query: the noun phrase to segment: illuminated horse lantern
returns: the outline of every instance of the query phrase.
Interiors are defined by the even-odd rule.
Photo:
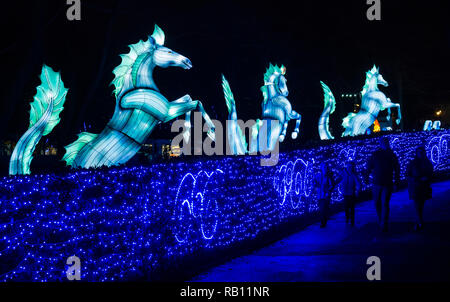
[[[360,111],[357,113],[349,113],[347,117],[343,119],[342,127],[346,128],[342,136],[352,136],[365,134],[367,130],[375,121],[380,111],[387,109],[390,114],[390,108],[396,107],[398,110],[398,117],[395,123],[399,124],[401,120],[401,116],[400,105],[396,103],[392,103],[390,99],[386,97],[384,93],[378,89],[378,85],[388,86],[388,83],[384,80],[377,67],[374,66],[371,70],[366,73],[366,81],[362,91],[362,102]],[[387,118],[391,118],[389,114]]]
[[[165,37],[163,31],[155,24],[155,30],[146,42],[140,41],[135,44],[130,45],[130,53],[121,55],[122,63],[114,69],[115,78],[112,83],[115,87],[116,106],[113,116],[103,131],[98,135],[85,132],[78,134],[79,138],[73,143],[67,146],[64,158],[68,165],[85,168],[116,165],[125,163],[135,155],[149,136],[156,125],[167,122],[185,113],[187,123],[190,127],[190,112],[195,109],[200,110],[209,127],[208,136],[214,141],[214,125],[205,111],[201,102],[192,100],[189,94],[170,103],[159,91],[152,76],[155,65],[164,68],[171,66],[181,67],[185,69],[190,69],[192,65],[189,59],[163,46]]]
[[[284,66],[279,67],[271,64],[264,75],[264,86],[260,87],[264,98],[262,105],[262,121],[258,119],[251,129],[251,143],[248,151],[245,137],[238,123],[235,102],[230,86],[227,80],[222,75],[222,85],[227,106],[229,113],[227,127],[228,141],[232,154],[237,155],[242,155],[248,153],[254,153],[264,151],[272,151],[275,147],[277,141],[283,142],[286,134],[288,123],[291,119],[296,119],[296,124],[295,129],[292,133],[292,138],[296,139],[298,134],[301,120],[301,115],[294,111],[290,103],[287,98],[288,92],[285,75],[286,70]],[[275,123],[270,122],[275,120]]]

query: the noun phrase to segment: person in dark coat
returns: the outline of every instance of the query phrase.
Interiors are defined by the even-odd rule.
[[[361,183],[356,173],[355,166],[353,161],[347,161],[344,168],[340,174],[338,181],[341,186],[341,191],[343,195],[345,211],[346,219],[346,223],[350,222],[352,226],[354,226],[355,220],[355,207],[356,201],[361,189]]]
[[[410,199],[414,201],[417,217],[417,223],[415,227],[416,230],[420,230],[423,226],[423,213],[424,205],[426,200],[431,199],[432,195],[431,182],[433,171],[433,166],[430,160],[427,158],[425,148],[423,146],[416,148],[415,157],[409,164],[407,168],[408,186],[409,195]]]
[[[331,194],[334,188],[335,184],[333,180],[332,172],[331,172],[327,163],[323,162],[320,167],[320,171],[314,179],[314,186],[318,193],[318,201],[319,209],[321,220],[321,228],[325,227],[327,223],[329,207],[331,200]]]
[[[397,157],[390,147],[388,138],[384,137],[380,137],[380,149],[374,152],[370,158],[367,166],[369,175],[372,172],[372,180],[373,196],[379,222],[383,232],[388,231],[389,205],[390,199],[395,186],[399,183],[400,173],[400,165]]]

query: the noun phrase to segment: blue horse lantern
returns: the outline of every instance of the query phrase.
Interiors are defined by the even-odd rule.
[[[285,137],[289,120],[296,119],[296,124],[295,129],[292,133],[292,138],[296,139],[298,134],[301,120],[301,115],[294,111],[290,103],[287,98],[288,92],[285,75],[286,71],[285,67],[270,64],[264,75],[264,86],[260,87],[263,94],[262,113],[262,120],[258,119],[251,129],[251,143],[248,151],[245,137],[238,123],[235,102],[229,83],[222,74],[222,85],[227,106],[229,112],[227,128],[228,139],[231,153],[235,155],[242,155],[248,153],[254,153],[264,151],[272,151],[275,147],[277,141],[283,142]]]
[[[201,102],[192,100],[190,96],[186,95],[174,101],[170,102],[160,93],[153,79],[152,73],[155,66],[165,68],[171,66],[181,67],[185,69],[190,69],[192,65],[189,59],[163,46],[165,37],[164,33],[156,24],[154,31],[147,41],[143,41],[130,45],[130,53],[121,55],[122,63],[114,69],[115,78],[112,83],[115,87],[114,93],[116,98],[115,111],[112,118],[102,132],[98,135],[85,132],[79,134],[77,140],[66,147],[66,153],[63,159],[69,166],[86,168],[117,165],[125,163],[135,155],[149,136],[156,125],[167,122],[181,115],[186,113],[187,131],[190,127],[190,112],[195,109],[199,110],[209,126],[208,135],[211,139],[215,140],[214,125],[205,111]],[[185,139],[189,138],[186,132]]]
[[[378,84],[385,86],[388,86],[388,84],[379,72],[379,69],[375,65],[371,70],[366,73],[366,81],[362,91],[362,102],[360,111],[357,113],[350,113],[343,120],[342,126],[346,129],[341,136],[353,136],[365,134],[367,130],[374,122],[377,118],[380,111],[387,109],[390,114],[390,108],[396,107],[398,110],[398,117],[395,123],[399,124],[401,120],[401,116],[400,105],[396,103],[392,103],[390,99],[385,96],[385,94],[378,89]],[[388,119],[391,117],[388,114]]]

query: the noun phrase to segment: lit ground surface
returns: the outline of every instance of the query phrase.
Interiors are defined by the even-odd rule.
[[[428,201],[425,206],[424,216],[427,223],[422,231],[417,233],[413,229],[415,218],[413,203],[408,199],[407,191],[395,192],[391,200],[390,229],[387,234],[381,233],[378,228],[376,214],[372,201],[364,202],[356,207],[356,226],[353,228],[345,224],[345,214],[341,212],[331,217],[326,229],[321,229],[318,223],[310,226],[303,230],[272,245],[263,248],[250,255],[237,258],[196,277],[193,281],[241,282],[250,281],[294,282],[303,281],[367,281],[366,272],[368,266],[365,262],[369,256],[378,256],[381,260],[381,281],[450,281],[450,181],[433,184],[433,199]]]

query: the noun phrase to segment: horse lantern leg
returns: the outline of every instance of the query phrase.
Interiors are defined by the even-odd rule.
[[[299,131],[299,129],[301,121],[301,115],[295,111],[293,109],[290,114],[290,118],[296,120],[296,123],[294,131],[291,134],[292,139],[296,139],[298,135]]]
[[[384,103],[384,107],[388,109],[388,117],[390,114],[390,108],[397,108],[398,114],[398,116],[396,120],[397,125],[400,124],[402,117],[401,113],[401,109],[400,104],[396,103],[394,103],[388,98],[385,100],[387,101],[385,105]]]
[[[207,135],[214,141],[215,140],[214,125],[209,116],[204,109],[203,104],[199,101],[193,101],[189,95],[185,96],[169,103],[168,113],[164,121],[167,122],[185,113],[185,130],[183,136],[186,142],[188,141],[190,136],[189,131],[191,127],[190,119],[190,115],[191,111],[197,109],[201,112],[202,116],[205,120],[209,128]]]

